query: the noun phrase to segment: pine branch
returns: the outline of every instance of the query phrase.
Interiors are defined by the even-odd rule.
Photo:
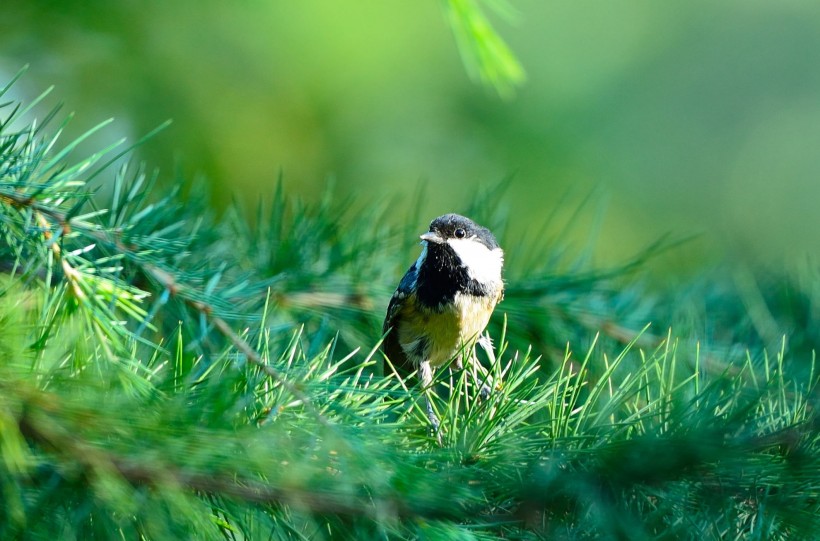
[[[154,490],[162,490],[170,485],[190,490],[239,500],[246,503],[276,505],[293,505],[310,513],[375,518],[384,515],[405,518],[423,516],[430,519],[459,519],[464,513],[456,508],[424,505],[424,502],[414,502],[381,496],[377,504],[369,499],[358,499],[326,492],[313,491],[297,486],[279,487],[238,476],[234,473],[199,473],[187,471],[178,466],[153,460],[149,463],[139,463],[82,441],[75,435],[64,432],[59,425],[42,419],[58,401],[54,396],[40,395],[30,397],[31,401],[23,403],[24,413],[18,421],[18,428],[21,434],[34,444],[73,462],[81,469],[80,477],[96,477],[103,474],[117,474],[136,487],[146,486]]]
[[[19,210],[30,209],[35,212],[36,219],[44,231],[44,237],[55,256],[61,262],[65,275],[75,292],[75,296],[81,301],[86,301],[86,297],[80,285],[81,278],[66,260],[62,258],[60,245],[53,241],[49,225],[43,216],[48,216],[64,234],[75,230],[96,241],[111,246],[120,253],[127,256],[174,297],[180,297],[188,306],[209,319],[222,334],[255,365],[280,384],[307,408],[324,424],[328,425],[328,421],[315,407],[309,397],[294,385],[274,367],[264,361],[258,353],[221,318],[210,304],[197,299],[189,286],[177,282],[170,273],[152,264],[145,263],[135,251],[117,239],[112,239],[96,226],[87,223],[71,220],[65,213],[38,202],[31,197],[22,197],[12,193],[0,193],[0,202],[4,202]]]
[[[499,95],[506,98],[512,95],[516,87],[520,86],[526,78],[525,72],[517,59],[503,39],[498,35],[481,7],[481,0],[445,0],[445,8],[464,63],[471,77],[494,89]],[[504,0],[483,0],[492,10],[510,19],[514,10]]]

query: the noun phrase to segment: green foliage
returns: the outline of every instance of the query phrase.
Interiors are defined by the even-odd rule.
[[[25,124],[22,106],[5,104],[0,136],[0,335],[0,537],[80,539],[308,539],[681,538],[809,539],[820,526],[820,434],[817,417],[818,376],[814,360],[818,298],[816,272],[810,266],[777,288],[764,287],[766,278],[747,276],[738,289],[710,279],[679,292],[651,292],[638,275],[657,246],[617,269],[593,271],[544,234],[520,247],[501,235],[509,254],[538,254],[511,266],[508,293],[494,324],[498,361],[488,364],[496,390],[483,401],[466,371],[440,371],[435,406],[443,422],[442,447],[429,432],[419,389],[379,370],[379,331],[383,310],[398,277],[414,256],[412,244],[419,219],[411,214],[407,231],[378,226],[395,206],[342,202],[330,196],[316,205],[296,201],[280,190],[249,219],[236,207],[218,221],[198,202],[162,193],[143,167],[94,168],[114,147],[79,160],[40,124]],[[471,213],[503,232],[502,217],[489,215],[480,199]],[[346,231],[336,226],[344,214],[356,214],[361,225]],[[676,330],[653,335],[646,325],[652,321]],[[789,337],[771,341],[778,324]]]
[[[465,65],[471,77],[492,88],[503,97],[509,97],[526,78],[525,72],[515,55],[494,29],[481,7],[481,0],[445,0],[445,8]],[[508,19],[513,19],[514,9],[504,0],[485,0],[486,5],[496,13]]]

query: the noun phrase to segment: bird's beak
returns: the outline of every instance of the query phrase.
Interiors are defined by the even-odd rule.
[[[427,232],[420,236],[421,240],[431,242],[438,244],[444,243],[444,239],[441,236],[434,232]]]

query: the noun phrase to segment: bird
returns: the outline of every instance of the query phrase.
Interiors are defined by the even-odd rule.
[[[471,364],[476,380],[479,365],[475,355],[475,347],[478,342],[493,357],[489,335],[482,335],[497,304],[503,299],[504,283],[502,276],[504,253],[491,231],[462,215],[450,213],[437,217],[430,223],[429,230],[420,236],[422,248],[421,253],[402,278],[389,303],[384,322],[382,351],[392,365],[406,372],[417,371],[426,399],[427,417],[440,443],[439,424],[429,394],[435,370],[451,360],[459,370],[466,363]],[[485,379],[480,391],[485,398],[490,391]]]

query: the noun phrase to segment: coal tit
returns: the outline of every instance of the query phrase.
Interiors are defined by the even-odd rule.
[[[502,299],[504,287],[502,276],[504,253],[490,230],[459,214],[446,214],[433,220],[428,231],[420,236],[423,248],[421,254],[402,279],[389,304],[383,327],[385,338],[381,349],[393,365],[408,372],[417,370],[425,392],[429,392],[435,369],[452,360],[460,368],[466,363],[474,367],[479,366],[475,356],[475,346],[478,340],[491,353],[490,339],[482,334],[497,303]],[[427,395],[427,415],[435,431],[440,425]]]

